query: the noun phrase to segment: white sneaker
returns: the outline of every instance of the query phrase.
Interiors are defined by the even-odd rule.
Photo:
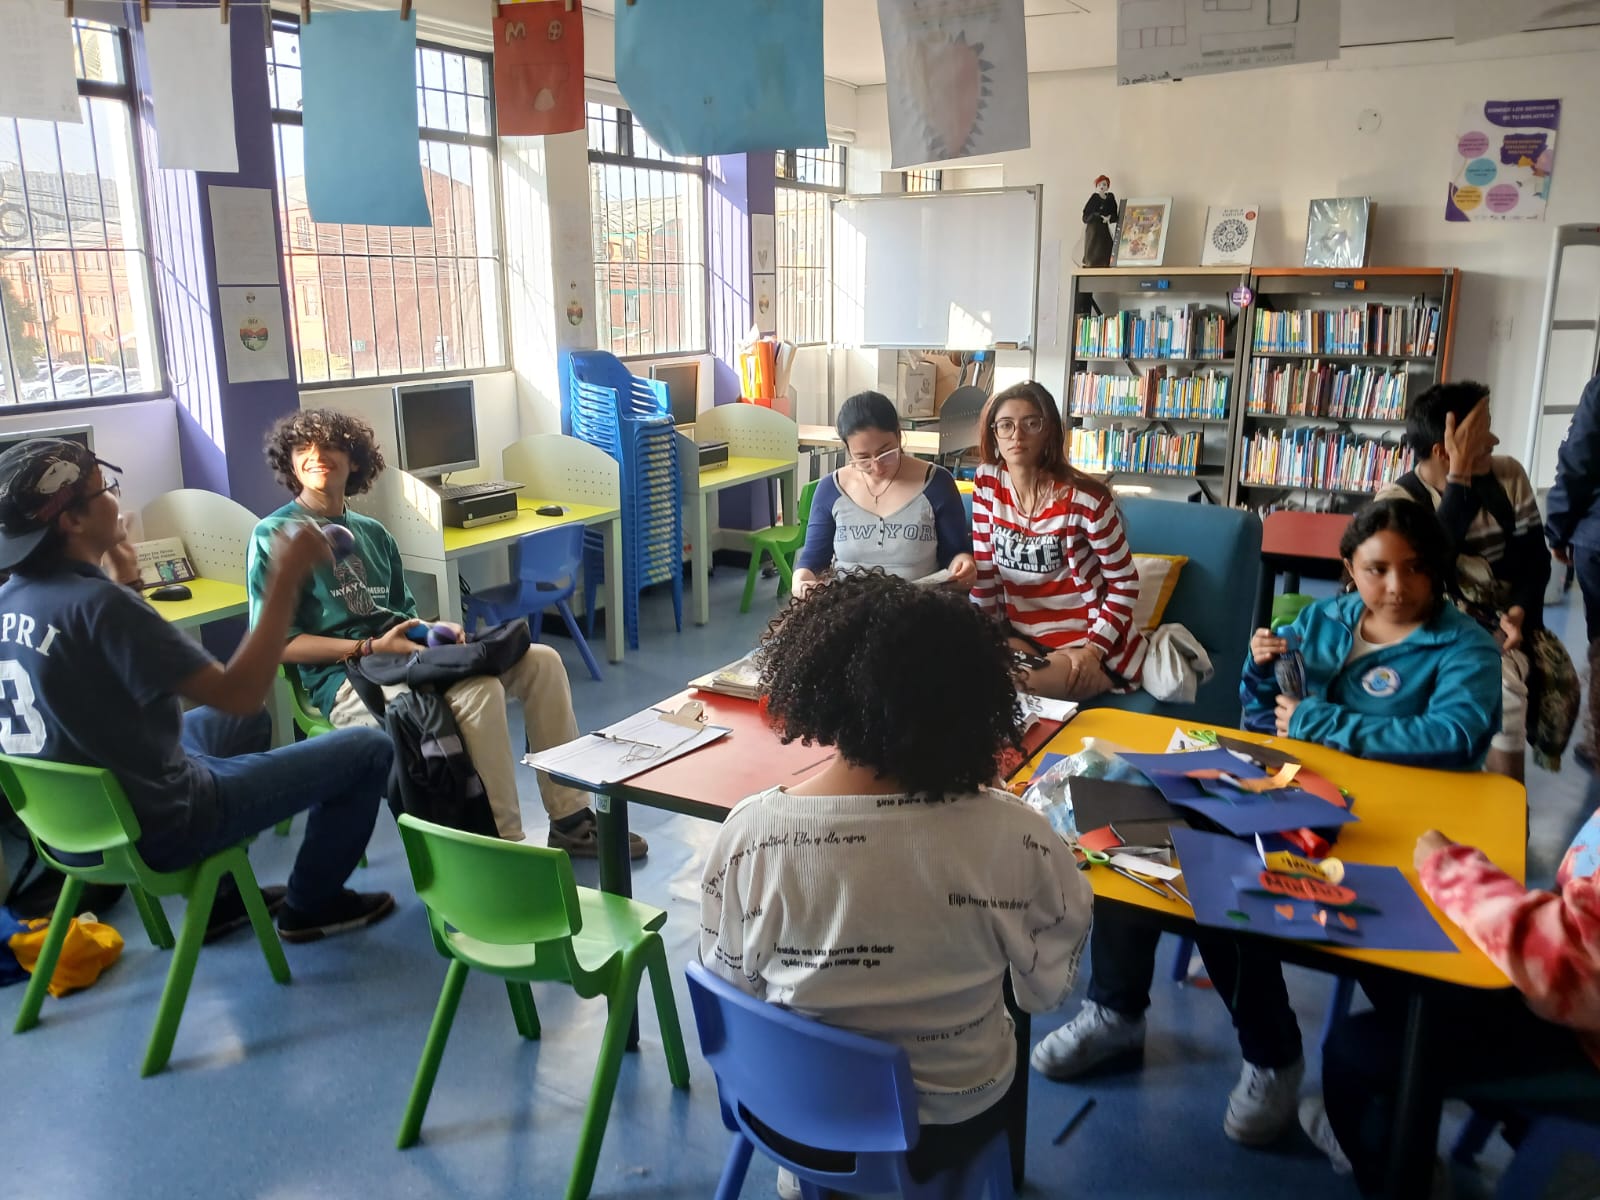
[[[780,1200],[802,1200],[802,1193],[800,1183],[796,1175],[785,1168],[780,1168],[777,1176],[776,1193]]]
[[[1298,1095],[1304,1072],[1304,1060],[1300,1059],[1287,1067],[1275,1069],[1262,1068],[1248,1062],[1244,1064],[1239,1081],[1230,1094],[1223,1131],[1231,1139],[1244,1145],[1264,1145],[1277,1139],[1294,1120]]]
[[[1333,1171],[1340,1176],[1351,1174],[1352,1167],[1340,1144],[1328,1118],[1323,1099],[1319,1096],[1308,1096],[1300,1102],[1298,1113],[1300,1126],[1313,1144],[1329,1158]]]
[[[1074,1078],[1109,1060],[1136,1052],[1142,1048],[1145,1035],[1144,1016],[1128,1017],[1087,999],[1079,1012],[1070,1022],[1054,1031],[1035,1046],[1030,1057],[1032,1067],[1048,1078],[1061,1080]]]

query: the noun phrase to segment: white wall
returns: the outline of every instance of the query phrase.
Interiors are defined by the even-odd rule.
[[[1375,200],[1371,265],[1457,266],[1467,272],[1458,310],[1452,377],[1481,379],[1495,390],[1495,427],[1510,451],[1522,453],[1552,224],[1600,220],[1600,31],[1582,28],[1457,48],[1451,42],[1348,50],[1337,64],[1248,72],[1118,89],[1110,69],[1037,75],[1030,79],[1032,148],[995,157],[1007,186],[1044,184],[1043,240],[1061,239],[1064,270],[1081,236],[1081,208],[1097,173],[1109,174],[1118,197],[1172,195],[1175,217],[1165,252],[1168,266],[1197,263],[1207,204],[1253,202],[1263,206],[1254,262],[1259,266],[1301,264],[1307,202],[1315,197],[1367,194]],[[1548,223],[1446,223],[1443,212],[1459,114],[1470,101],[1550,97],[1564,100]],[[858,91],[856,159],[888,162],[884,90],[876,86]],[[1058,396],[1063,388],[1070,314],[1064,277],[1059,330],[1039,330],[1038,378]],[[1592,318],[1600,279],[1591,266],[1579,289]],[[1370,108],[1382,115],[1378,131],[1360,132],[1357,118]]]
[[[175,403],[168,398],[131,403],[0,416],[0,436],[86,425],[92,426],[95,455],[123,469],[121,505],[124,511],[135,512],[165,492],[183,487]]]

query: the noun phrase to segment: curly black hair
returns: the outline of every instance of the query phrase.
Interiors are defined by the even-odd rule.
[[[849,763],[869,767],[914,795],[934,800],[971,791],[995,781],[999,754],[1020,744],[1021,712],[1014,681],[1011,651],[1001,630],[962,595],[910,583],[875,568],[828,577],[771,622],[762,639],[759,654],[761,689],[772,725],[786,744],[795,740],[835,747]]]
[[[268,463],[278,481],[297,497],[303,489],[292,468],[294,448],[313,445],[342,450],[350,457],[351,471],[345,487],[345,495],[359,495],[367,492],[386,465],[371,425],[361,418],[331,409],[314,409],[295,412],[277,421],[269,431],[265,443]]]
[[[1406,497],[1370,502],[1355,514],[1341,537],[1339,552],[1346,565],[1347,579],[1349,575],[1348,566],[1360,545],[1378,532],[1391,531],[1405,539],[1413,548],[1423,572],[1429,576],[1434,585],[1434,604],[1429,617],[1435,616],[1447,600],[1459,594],[1456,551],[1432,507]]]

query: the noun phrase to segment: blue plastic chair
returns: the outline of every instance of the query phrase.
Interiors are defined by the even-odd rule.
[[[1538,1200],[1545,1197],[1595,1196],[1600,1193],[1600,1127],[1556,1117],[1541,1117],[1535,1121],[1522,1141],[1512,1162],[1502,1176],[1496,1192],[1497,1200]]]
[[[469,630],[480,620],[491,626],[526,616],[533,641],[539,641],[542,611],[555,605],[594,680],[602,680],[602,671],[578,625],[569,602],[576,591],[584,544],[584,527],[576,524],[525,535],[514,545],[515,579],[510,583],[463,596],[463,611]]]
[[[735,1134],[717,1191],[715,1200],[737,1200],[755,1148],[798,1176],[805,1200],[818,1200],[824,1188],[853,1195],[893,1193],[910,1200],[998,1200],[1014,1196],[1007,1139],[1002,1131],[967,1166],[918,1185],[906,1169],[906,1151],[920,1139],[917,1100],[906,1054],[901,1048],[821,1024],[742,993],[693,961],[687,967],[689,991],[703,1054],[716,1076],[724,1125]],[[771,1146],[750,1120],[780,1137],[850,1161],[851,1167],[840,1171],[821,1170],[796,1162]]]

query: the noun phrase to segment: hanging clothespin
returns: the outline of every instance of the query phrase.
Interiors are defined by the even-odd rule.
[[[311,20],[311,5],[310,0],[300,0],[300,22],[302,26],[308,25]]]
[[[147,25],[151,19],[151,4],[150,0],[141,0],[141,21]]]
[[[501,15],[501,5],[498,0],[493,0],[491,7],[492,7],[492,17],[495,19],[499,19]]]
[[[565,11],[569,13],[573,11],[574,4],[574,0],[565,0]]]
[[[411,0],[401,0],[400,14],[400,18],[403,22],[409,20],[411,8]]]
[[[69,22],[73,20],[74,16],[74,0],[65,0],[65,16]]]
[[[229,10],[230,0],[219,0],[219,10],[221,22],[224,26],[229,23]]]

